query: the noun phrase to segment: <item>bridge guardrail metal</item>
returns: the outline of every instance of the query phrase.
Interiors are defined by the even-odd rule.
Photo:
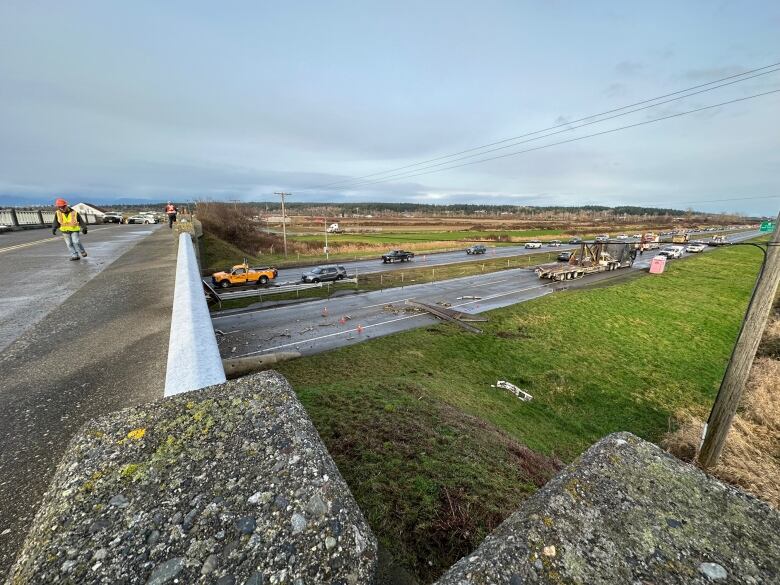
[[[191,236],[186,233],[181,233],[179,239],[173,307],[164,393],[166,397],[224,382],[226,379],[203,289]]]
[[[54,220],[54,210],[20,210],[12,208],[0,210],[0,225],[5,225],[12,228],[47,227],[51,225]],[[81,214],[88,224],[97,224],[101,222],[96,214]]]

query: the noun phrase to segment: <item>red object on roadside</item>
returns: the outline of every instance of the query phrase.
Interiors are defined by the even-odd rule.
[[[649,273],[653,274],[660,274],[664,272],[667,259],[666,256],[655,256],[651,261]]]

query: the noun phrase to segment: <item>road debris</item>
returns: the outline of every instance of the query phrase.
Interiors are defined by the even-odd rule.
[[[483,331],[466,322],[460,318],[461,314],[460,312],[445,308],[431,305],[412,300],[407,300],[406,303],[412,306],[423,310],[445,321],[456,324],[470,332],[475,333],[481,333]]]
[[[300,336],[311,331],[314,330],[314,326],[310,326],[298,332]]]
[[[495,385],[491,385],[492,388],[496,388],[496,387],[508,390],[521,400],[524,401],[530,401],[534,398],[530,394],[511,383],[503,380],[498,380]]]

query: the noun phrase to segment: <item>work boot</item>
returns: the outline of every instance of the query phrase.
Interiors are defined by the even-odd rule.
[[[76,256],[68,258],[71,261],[76,261],[80,260],[80,257]]]
[[[86,251],[82,251],[81,254],[82,257],[87,257],[87,253]]]

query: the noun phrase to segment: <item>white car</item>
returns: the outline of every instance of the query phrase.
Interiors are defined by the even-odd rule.
[[[152,216],[146,215],[142,215],[138,215],[129,217],[126,222],[129,224],[156,224],[157,222],[156,218]]]
[[[685,249],[686,252],[693,253],[699,253],[705,250],[706,246],[705,244],[697,243],[693,243],[695,244],[688,245]]]
[[[554,241],[550,241],[548,244],[549,247],[559,247],[562,245],[561,241],[557,240],[552,240]]]
[[[526,249],[537,249],[542,248],[542,242],[540,241],[532,241],[526,243],[525,246]]]
[[[685,249],[681,246],[670,246],[661,250],[657,255],[665,256],[670,259],[681,258]]]

